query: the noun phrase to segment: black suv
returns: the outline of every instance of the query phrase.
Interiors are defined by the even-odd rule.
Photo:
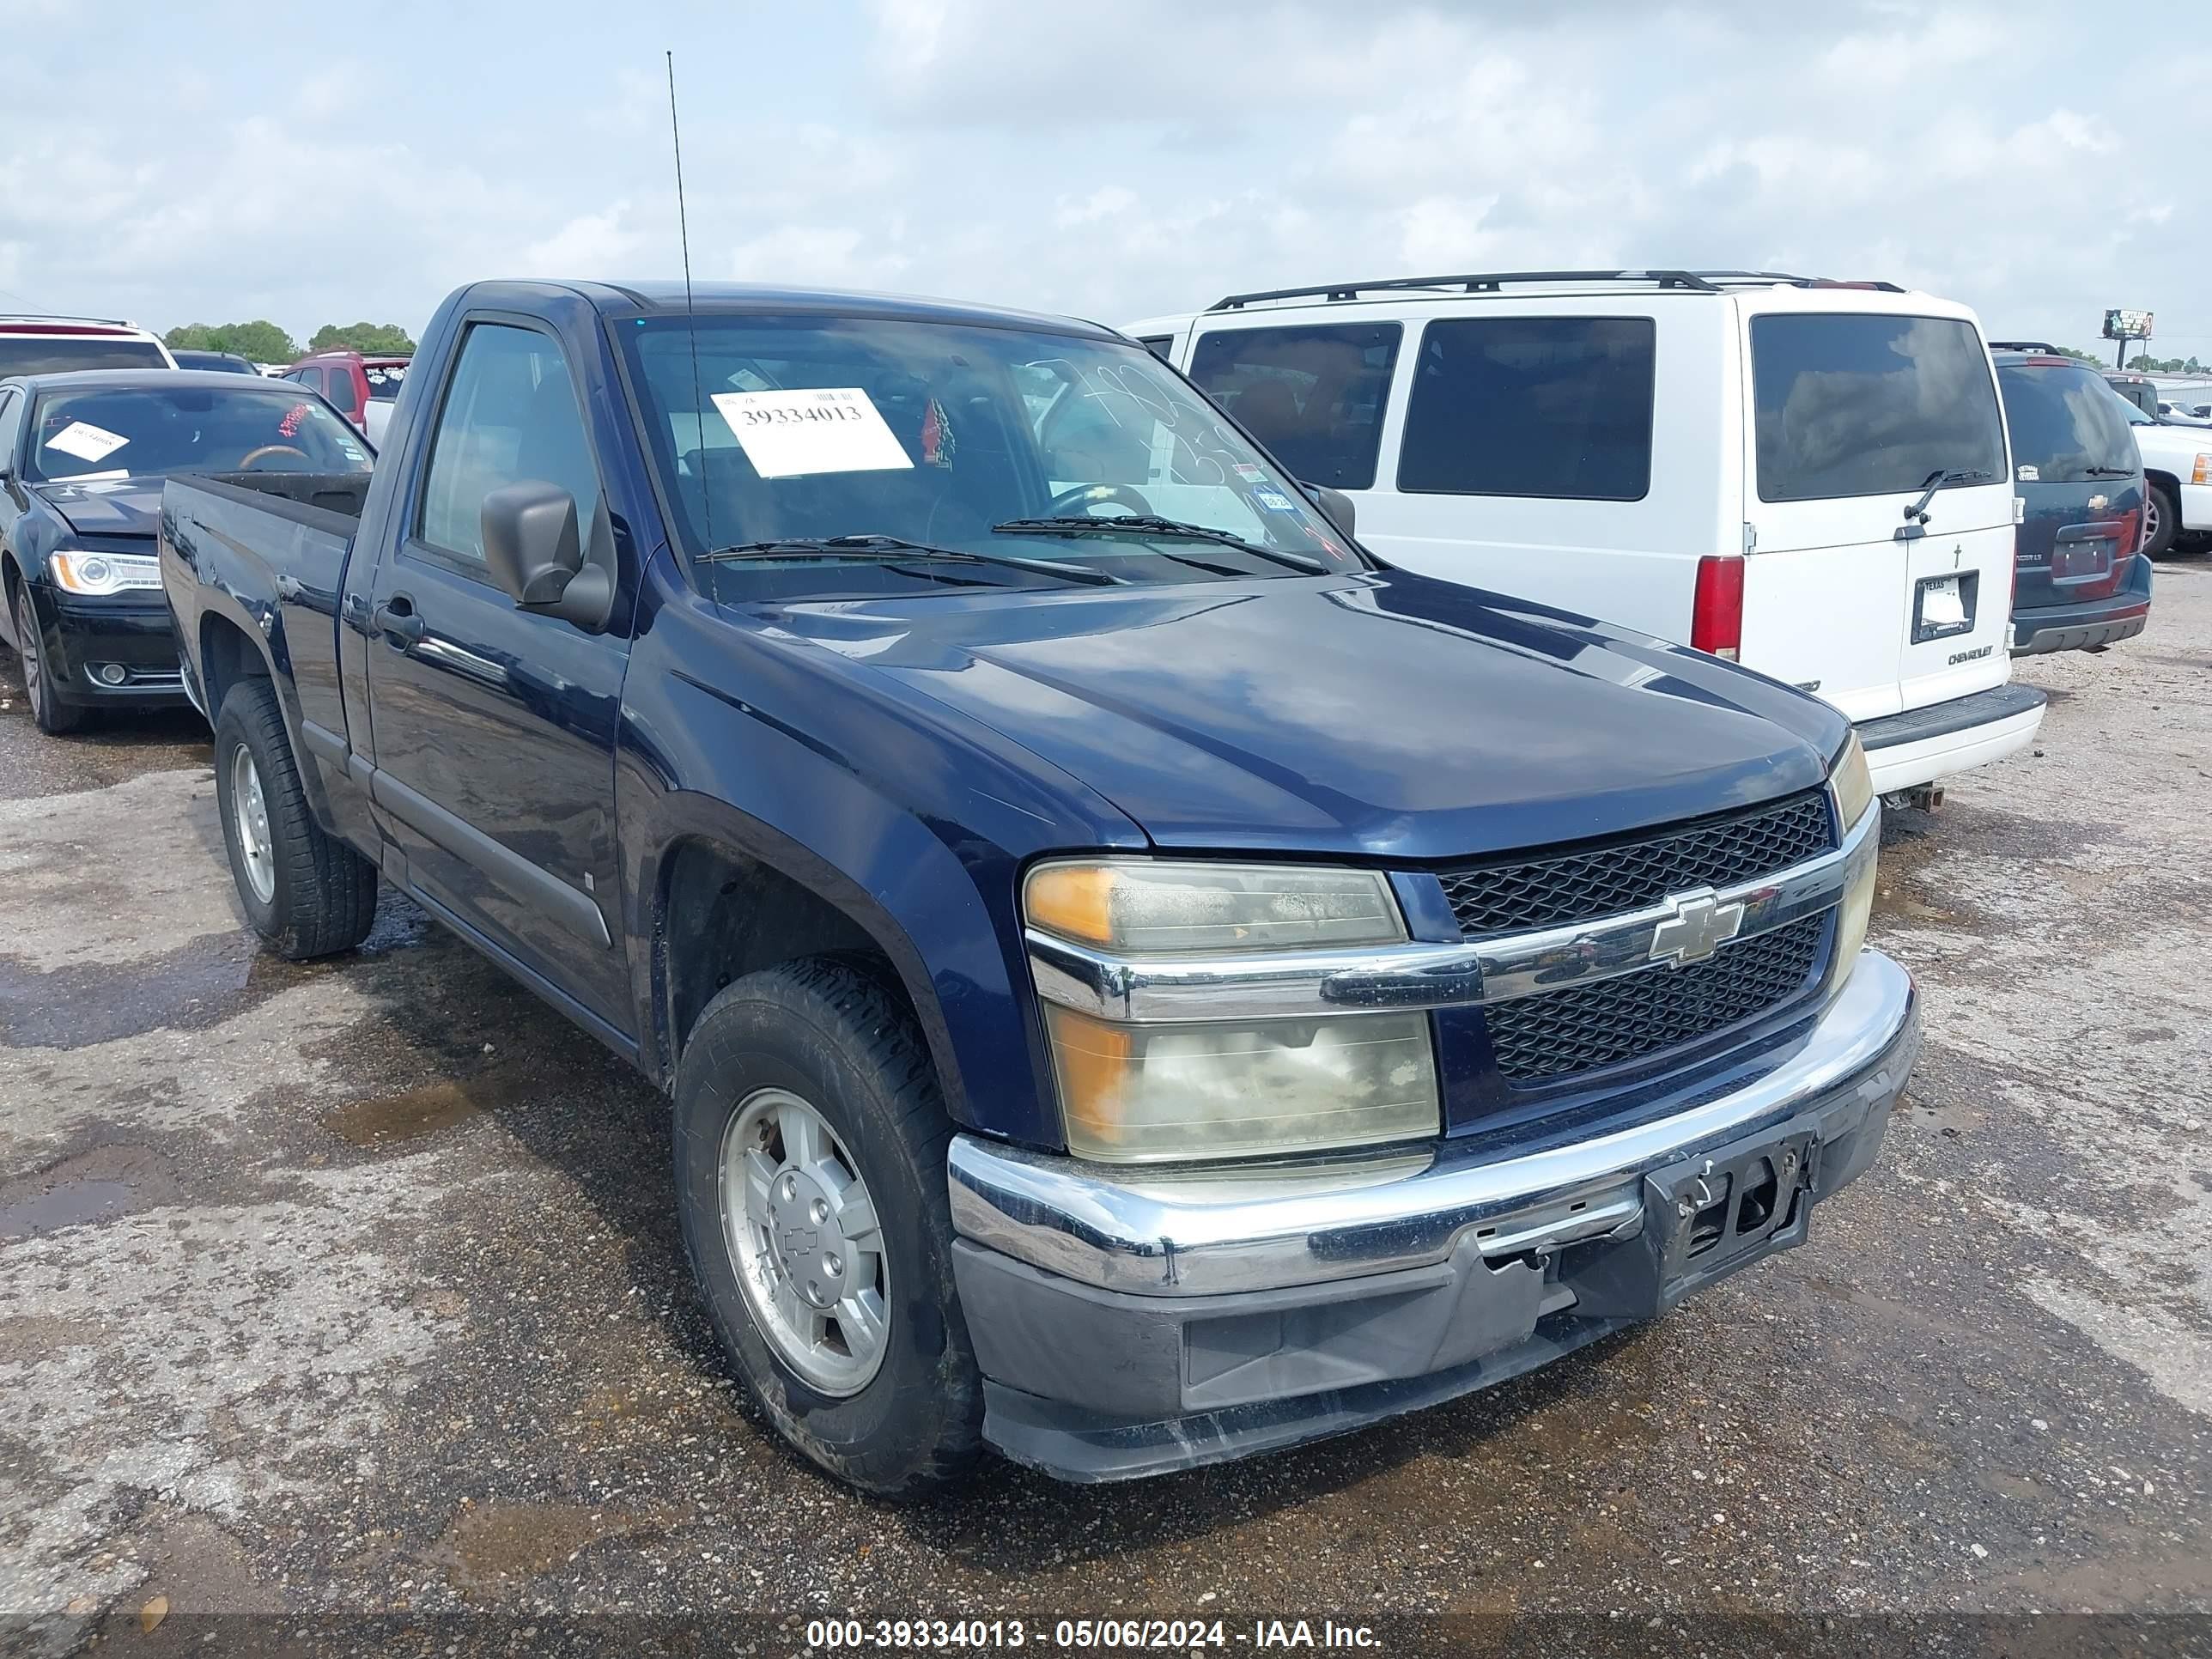
[[[2134,636],[2144,628],[2151,599],[2151,562],[2141,555],[2146,486],[2140,456],[2127,424],[2124,401],[2099,369],[2039,343],[1995,343],[1991,347],[2010,433],[2015,493],[2024,505],[2016,538],[2012,651],[2015,655],[2100,647]]]

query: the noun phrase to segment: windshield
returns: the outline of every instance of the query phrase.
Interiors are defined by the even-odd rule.
[[[2035,468],[2033,481],[2050,483],[2087,482],[2135,471],[2139,463],[2135,444],[2119,408],[2126,406],[2102,376],[2088,370],[2069,367],[2010,365],[1999,367],[1998,375],[2010,432],[2015,468]]]
[[[1759,495],[1764,501],[1778,502],[1918,492],[1938,472],[1979,473],[1993,483],[2004,477],[2004,445],[1987,354],[1973,325],[1961,319],[1871,313],[1758,315],[1751,323]]]
[[[1360,562],[1299,491],[1182,378],[1141,348],[1103,339],[900,319],[733,315],[644,319],[619,329],[645,408],[648,439],[690,552],[753,546],[757,556],[701,567],[724,599],[787,599],[912,592],[936,585],[1064,586],[1068,579],[1036,568],[758,544],[880,536],[971,554],[1082,566],[1107,580],[1151,583],[1296,575],[1301,568],[1359,569]],[[1196,528],[1187,533],[1115,532],[1111,520],[1130,516]],[[1012,525],[1013,521],[1065,518],[1066,526]]]
[[[100,336],[74,336],[0,337],[0,378],[43,374],[114,368],[168,368],[158,345],[151,340]]]
[[[239,386],[122,387],[56,391],[43,395],[37,406],[27,477],[46,482],[154,476],[187,471],[259,471],[339,473],[368,471],[370,456],[349,424],[318,400],[301,398],[296,389],[240,379]]]
[[[407,369],[406,363],[394,364],[367,364],[362,370],[368,384],[368,396],[371,401],[392,401],[398,396]]]

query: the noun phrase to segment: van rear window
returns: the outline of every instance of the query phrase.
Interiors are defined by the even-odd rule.
[[[1194,354],[1189,377],[1215,401],[1227,409],[1300,482],[1343,489],[1368,489],[1375,482],[1382,418],[1401,335],[1399,325],[1367,324],[1222,331],[1202,335]]]
[[[2000,365],[1999,380],[2010,432],[2014,465],[2036,467],[2041,483],[2087,482],[2133,473],[2140,459],[2121,403],[2104,377],[2087,368],[2051,366]]]
[[[1646,495],[1650,477],[1656,325],[1651,318],[1511,317],[1431,321],[1421,339],[1397,475],[1401,491],[1633,501]]]
[[[1759,496],[1764,501],[1778,502],[1918,492],[1938,471],[1980,471],[1994,482],[2007,477],[2002,431],[1988,357],[1974,326],[1962,319],[1855,313],[1765,315],[1751,320]]]

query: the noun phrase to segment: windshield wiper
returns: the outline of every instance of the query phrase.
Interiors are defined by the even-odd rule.
[[[1137,537],[1200,540],[1234,548],[1284,566],[1316,574],[1327,572],[1329,565],[1317,557],[1257,545],[1230,532],[1152,515],[1126,515],[1113,517],[1069,516],[1012,519],[993,526],[994,533],[1073,536],[1088,534],[1130,535]]]
[[[1940,489],[1951,485],[1967,483],[1984,483],[1996,482],[1995,475],[1984,470],[1954,471],[1940,470],[1930,474],[1923,482],[1923,492],[1917,501],[1905,509],[1904,517],[1907,522],[1917,521],[1924,525],[1929,516],[1928,509],[1933,496]]]
[[[2087,476],[2095,477],[2128,477],[2135,476],[2136,469],[2103,465],[2092,465],[2082,469]]]
[[[1936,499],[1936,492],[1949,484],[1996,484],[1997,476],[1974,468],[1972,471],[1934,471],[1920,481],[1920,499],[1905,509],[1905,520],[1909,526],[1917,519],[1925,526],[1929,520],[1929,502]]]
[[[700,562],[738,562],[758,558],[818,558],[896,563],[921,559],[987,565],[1023,570],[1089,585],[1120,584],[1124,579],[1097,568],[1054,561],[985,553],[939,546],[881,534],[850,534],[828,538],[787,538],[760,541],[714,550],[696,556]]]

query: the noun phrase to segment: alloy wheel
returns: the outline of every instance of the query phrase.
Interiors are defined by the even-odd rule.
[[[884,1362],[889,1331],[889,1270],[881,1223],[856,1164],[818,1110],[788,1091],[767,1087],[742,1101],[724,1133],[720,1164],[720,1206],[726,1246],[756,1327],[785,1364],[819,1392],[836,1398],[857,1394],[872,1380]]]
[[[272,903],[275,896],[274,852],[267,806],[252,751],[241,743],[234,750],[230,768],[230,799],[241,860],[248,885],[256,899],[264,905]]]

